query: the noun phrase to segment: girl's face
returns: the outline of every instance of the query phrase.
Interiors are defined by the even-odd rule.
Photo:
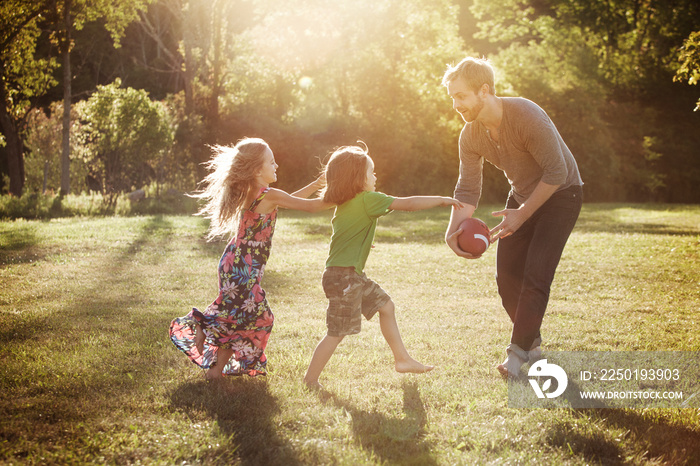
[[[371,158],[367,156],[367,166],[365,186],[365,191],[374,191],[377,179],[374,173],[374,164]]]
[[[263,162],[261,167],[256,178],[259,184],[267,186],[277,180],[276,171],[278,167],[275,161],[274,156],[269,146],[265,151],[263,155]]]

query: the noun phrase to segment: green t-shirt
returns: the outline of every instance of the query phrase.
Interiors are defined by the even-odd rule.
[[[395,198],[382,193],[370,191],[363,191],[350,200],[336,207],[334,216],[332,220],[333,233],[331,238],[329,256],[325,267],[337,266],[342,267],[354,267],[358,274],[362,274],[367,259],[374,239],[378,217],[385,215],[390,212],[390,206]]]

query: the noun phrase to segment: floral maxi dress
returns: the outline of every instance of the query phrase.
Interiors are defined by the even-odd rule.
[[[254,210],[267,193],[269,188],[265,188],[241,218],[238,234],[226,247],[218,265],[219,285],[219,297],[202,312],[195,308],[187,315],[173,320],[170,327],[170,337],[176,347],[182,351],[195,363],[205,369],[216,365],[218,348],[232,348],[235,352],[223,370],[224,375],[266,375],[267,358],[264,353],[273,325],[274,317],[270,309],[261,286],[265,265],[269,257],[277,214],[277,210],[267,214],[255,214]],[[204,351],[201,355],[194,344],[196,322],[202,326],[205,336]]]

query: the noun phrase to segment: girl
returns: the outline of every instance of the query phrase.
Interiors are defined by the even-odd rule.
[[[332,221],[333,231],[322,284],[329,303],[326,316],[327,334],[316,347],[303,382],[311,389],[321,389],[318,378],[336,348],[345,335],[356,334],[360,332],[362,314],[368,320],[378,313],[381,331],[394,355],[396,371],[418,373],[430,371],[433,367],[418,362],[409,355],[402,341],[395,318],[393,302],[387,293],[376,283],[365,276],[363,270],[371,248],[378,218],[393,210],[414,211],[441,206],[452,206],[458,209],[463,205],[450,197],[420,196],[397,198],[375,191],[376,177],[374,173],[374,164],[366,149],[355,146],[341,147],[333,153],[325,169],[326,188],[323,193],[323,201],[337,205]]]
[[[203,181],[205,189],[194,196],[206,200],[206,205],[197,213],[211,219],[208,240],[238,232],[226,247],[219,263],[219,296],[202,312],[195,308],[187,315],[173,320],[170,327],[170,336],[174,344],[194,362],[206,370],[206,380],[219,379],[225,375],[265,375],[267,358],[264,353],[273,324],[274,317],[268,305],[261,284],[265,265],[268,260],[278,207],[309,211],[317,211],[327,207],[321,199],[305,199],[324,185],[322,177],[291,195],[268,186],[276,180],[277,165],[272,152],[266,142],[260,139],[246,138],[231,147],[214,146],[214,158],[207,165],[212,171]]]

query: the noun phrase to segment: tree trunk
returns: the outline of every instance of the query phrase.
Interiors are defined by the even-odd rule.
[[[213,53],[211,79],[210,113],[208,125],[210,129],[211,135],[210,141],[217,141],[219,130],[219,96],[221,92],[222,54],[222,26],[221,15],[217,13],[223,10],[224,6],[220,1],[215,1],[213,5],[214,9],[214,13],[212,16],[212,27],[213,31],[212,38]]]
[[[62,142],[61,175],[61,195],[70,194],[70,135],[71,113],[71,102],[72,98],[70,57],[72,21],[70,12],[71,10],[71,0],[66,0],[64,6],[65,37],[62,45],[63,63],[63,74],[64,94],[63,117]]]
[[[192,44],[193,40],[191,31],[187,24],[183,14],[182,19],[183,31],[184,63],[184,74],[185,108],[185,116],[190,116],[195,112],[194,103],[194,60],[192,50]]]
[[[0,80],[0,120],[0,127],[5,138],[8,167],[10,182],[9,190],[10,194],[21,196],[25,180],[25,176],[23,152],[23,142],[16,123],[12,118],[4,104],[8,101],[7,96],[7,91],[4,80]],[[4,62],[0,62],[0,75],[4,76]]]
[[[49,168],[50,168],[50,164],[49,160],[45,160],[44,167],[43,177],[42,194],[46,194],[48,178]]]

